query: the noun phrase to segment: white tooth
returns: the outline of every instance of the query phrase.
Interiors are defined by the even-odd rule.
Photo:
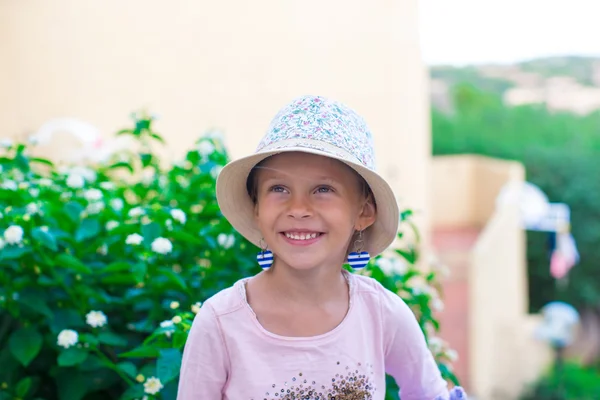
[[[313,233],[310,235],[312,239],[316,238],[317,234],[315,233]]]
[[[305,240],[306,238],[307,237],[303,234],[300,235],[300,240]]]
[[[298,240],[301,238],[297,235],[295,235],[294,234],[293,239]]]

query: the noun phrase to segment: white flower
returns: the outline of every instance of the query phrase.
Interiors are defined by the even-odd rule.
[[[0,147],[7,148],[8,148],[12,147],[13,143],[13,142],[11,139],[7,138],[2,138],[4,139],[0,139]]]
[[[173,320],[166,320],[162,322],[161,321],[160,326],[161,328],[165,328],[166,329],[164,333],[167,337],[171,337],[172,333],[175,329]]]
[[[129,210],[128,215],[129,217],[134,218],[144,215],[145,211],[140,207],[136,207]]]
[[[167,230],[172,231],[173,229],[173,221],[171,219],[167,219],[165,222],[167,229]]]
[[[194,314],[197,314],[199,312],[202,305],[202,303],[201,302],[197,302],[191,306],[191,309]]]
[[[218,235],[217,240],[218,244],[224,248],[227,249],[231,248],[234,244],[235,242],[235,238],[233,234],[229,234],[229,235],[222,233]]]
[[[107,231],[110,231],[118,227],[119,225],[120,224],[116,221],[112,220],[106,223],[105,227]]]
[[[432,353],[437,354],[443,350],[444,344],[443,340],[437,337],[430,337],[428,341],[428,343],[429,347],[432,352]]]
[[[213,178],[213,179],[217,179],[217,178],[221,172],[223,168],[222,166],[216,166],[212,168],[210,173]]]
[[[0,186],[1,187],[4,189],[8,190],[15,191],[18,189],[17,183],[15,181],[11,180],[5,180]]]
[[[165,328],[172,327],[174,324],[175,323],[171,320],[165,320],[160,323],[160,327]]]
[[[78,343],[78,333],[73,330],[67,329],[61,331],[58,336],[57,344],[62,347],[67,348],[71,347]]]
[[[180,304],[180,303],[176,301],[172,301],[170,304],[170,308],[172,309],[176,309],[179,308]]]
[[[47,178],[42,178],[38,180],[38,184],[39,186],[48,187],[52,185],[53,183],[53,181],[51,179]]]
[[[4,239],[0,238],[0,250],[4,248],[5,244],[5,243]]]
[[[118,198],[117,198],[110,200],[110,206],[116,211],[120,211],[124,207],[124,203],[122,199]]]
[[[34,215],[40,212],[40,210],[39,206],[35,203],[29,203],[26,207],[26,212],[30,214]]]
[[[115,184],[111,182],[105,181],[106,182],[102,182],[98,185],[103,189],[109,191],[115,189]]]
[[[66,181],[67,186],[74,189],[82,188],[85,184],[85,180],[83,176],[79,174],[73,173],[71,173],[68,177]]]
[[[89,202],[98,201],[102,199],[103,198],[103,194],[101,190],[94,188],[85,191],[84,196]]]
[[[182,210],[178,209],[174,209],[170,211],[170,213],[173,219],[174,219],[182,224],[185,224],[186,220],[186,215]]]
[[[447,357],[449,361],[454,362],[458,360],[458,355],[457,351],[453,349],[450,349],[446,351],[446,357]]]
[[[178,324],[182,322],[182,318],[178,315],[177,315],[173,317],[172,320],[175,323],[173,324]]]
[[[93,182],[95,181],[97,177],[96,173],[93,169],[86,167],[74,167],[70,168],[70,174],[76,174],[82,176],[85,180],[89,182]]]
[[[107,322],[107,318],[105,314],[101,311],[90,311],[86,316],[86,323],[91,326],[95,328],[104,326]]]
[[[37,198],[39,195],[40,190],[37,188],[30,188],[29,191],[30,195],[35,198]]]
[[[4,237],[5,241],[9,244],[17,244],[21,242],[23,238],[24,232],[22,228],[20,226],[16,225],[11,225],[6,229],[4,233]]]
[[[151,377],[147,379],[147,380],[144,384],[144,391],[149,394],[154,395],[160,391],[163,387],[162,383],[161,383],[160,379],[159,379],[155,377]]]
[[[215,147],[214,146],[210,141],[204,140],[198,144],[197,151],[205,158],[207,157],[215,151]]]
[[[169,240],[165,238],[159,237],[154,240],[151,245],[152,251],[153,251],[160,254],[167,254],[171,252],[173,248],[172,244]]]
[[[126,240],[126,244],[131,245],[138,245],[142,243],[143,239],[144,238],[140,235],[136,233],[135,233],[127,236]]]
[[[442,311],[444,308],[444,304],[442,300],[438,298],[435,298],[432,303],[432,308],[436,311]]]
[[[104,244],[98,248],[97,251],[98,254],[105,256],[108,254],[108,248],[107,244]]]
[[[104,203],[100,202],[93,202],[95,203],[90,203],[86,208],[86,212],[91,215],[100,213],[105,207]]]
[[[70,192],[63,192],[62,194],[61,192],[60,198],[62,201],[66,201],[70,199],[71,199],[73,194]]]

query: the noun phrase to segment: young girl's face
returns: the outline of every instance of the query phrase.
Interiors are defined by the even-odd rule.
[[[339,268],[345,259],[349,245],[355,231],[365,229],[375,221],[376,212],[372,199],[366,195],[358,176],[351,168],[336,160],[325,157],[303,153],[284,153],[272,157],[262,164],[257,173],[256,210],[256,221],[265,241],[276,256],[276,265],[282,264],[295,269],[309,269],[322,266]]]

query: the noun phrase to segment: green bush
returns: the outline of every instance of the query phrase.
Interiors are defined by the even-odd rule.
[[[521,396],[521,400],[594,400],[600,398],[600,373],[595,369],[583,367],[575,363],[567,363],[560,372],[553,370],[532,386]]]
[[[1,158],[0,201],[0,399],[45,399],[49,400],[175,398],[182,352],[194,315],[204,300],[243,277],[257,273],[260,269],[255,262],[256,249],[235,232],[219,212],[214,193],[215,178],[229,158],[218,136],[210,135],[201,138],[179,163],[165,166],[151,150],[151,143],[163,140],[152,128],[152,118],[141,115],[135,117],[135,127],[118,132],[137,139],[141,151],[117,153],[111,162],[101,165],[57,168],[49,161],[31,157],[25,144],[6,144]],[[422,272],[415,267],[418,255],[415,245],[408,245],[379,258],[365,271],[402,296],[414,310],[447,379],[456,381],[449,366],[454,354],[433,336],[439,327],[431,309],[440,303],[436,270]],[[409,211],[403,213],[405,233],[412,228]]]

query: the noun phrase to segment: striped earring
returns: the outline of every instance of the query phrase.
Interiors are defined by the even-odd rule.
[[[266,244],[264,243],[264,239],[261,238],[260,243],[259,241],[259,246],[261,250],[257,255],[257,261],[259,265],[264,269],[262,270],[268,270],[272,265],[274,261],[273,255],[272,251],[268,250]]]
[[[348,258],[348,264],[354,269],[360,269],[366,267],[370,260],[370,256],[368,252],[362,250],[364,242],[362,235],[362,230],[358,233],[358,237],[354,243],[355,251],[349,253]]]

